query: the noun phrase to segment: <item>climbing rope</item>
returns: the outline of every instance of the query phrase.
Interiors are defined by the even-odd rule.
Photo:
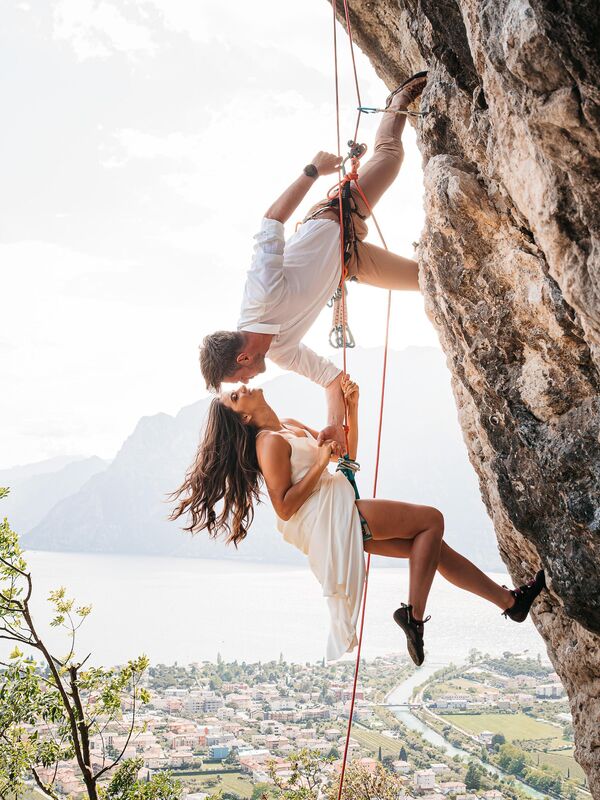
[[[354,53],[352,32],[348,4],[348,0],[343,0],[344,13],[350,48],[356,93],[358,104],[358,115],[353,138],[350,143],[350,153],[351,169],[348,174],[345,170],[343,161],[339,171],[337,191],[340,231],[340,281],[339,320],[334,317],[334,326],[340,326],[343,333],[341,338],[343,351],[343,370],[347,373],[347,347],[352,345],[347,345],[347,317],[345,281],[347,275],[346,262],[347,249],[345,240],[343,196],[345,190],[349,199],[352,181],[375,225],[384,248],[388,248],[376,219],[359,183],[358,174],[359,159],[365,150],[352,152],[352,147],[357,147],[358,131],[362,113],[369,113],[362,106]],[[363,635],[371,557],[368,552],[366,564],[358,642],[350,707],[337,800],[341,800],[342,796],[351,730],[354,711]],[[388,291],[379,417],[373,488],[372,497],[376,498],[378,481],[388,356],[390,318],[391,314],[391,290]],[[335,87],[337,152],[338,156],[341,160],[339,91],[336,17],[336,8],[337,0],[331,0],[333,20],[334,79]],[[358,498],[358,492],[354,478],[358,465],[350,459],[340,459],[338,467],[352,483]],[[345,400],[345,412],[344,427],[347,433],[347,404]]]

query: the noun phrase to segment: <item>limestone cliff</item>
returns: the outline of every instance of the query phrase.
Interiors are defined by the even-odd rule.
[[[428,67],[430,79],[421,104],[432,112],[417,124],[424,165],[426,223],[419,249],[422,285],[429,314],[446,353],[463,431],[505,562],[517,584],[543,564],[552,587],[535,606],[534,619],[569,694],[576,734],[576,757],[586,771],[595,797],[600,797],[600,453],[599,385],[600,345],[599,86],[600,15],[596,1],[581,0],[350,0],[353,35],[390,89],[414,71]]]

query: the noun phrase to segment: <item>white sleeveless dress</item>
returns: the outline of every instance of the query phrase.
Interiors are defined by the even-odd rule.
[[[338,659],[357,645],[356,629],[364,585],[365,573],[364,552],[362,530],[353,488],[342,472],[331,473],[326,469],[322,474],[316,487],[300,509],[287,522],[277,517],[277,526],[284,539],[306,554],[312,571],[321,585],[330,613],[330,626],[326,655],[328,660]],[[293,485],[300,481],[317,459],[318,443],[310,434],[300,437],[286,431],[280,431],[291,445],[291,476]]]

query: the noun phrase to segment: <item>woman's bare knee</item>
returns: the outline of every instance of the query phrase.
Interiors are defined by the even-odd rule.
[[[443,514],[437,508],[433,507],[428,507],[428,511],[429,527],[437,531],[442,539],[444,533],[445,527],[445,522]]]

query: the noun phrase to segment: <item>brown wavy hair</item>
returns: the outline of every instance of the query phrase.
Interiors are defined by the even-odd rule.
[[[173,521],[185,514],[190,514],[189,524],[183,529],[195,533],[206,529],[213,539],[224,534],[227,543],[233,542],[236,548],[245,537],[254,517],[254,504],[260,502],[261,475],[256,452],[256,427],[243,423],[239,415],[216,398],[210,404],[203,434],[195,459],[188,471],[182,485],[170,495],[170,499],[179,500],[170,517]],[[215,508],[222,500],[220,511]]]

